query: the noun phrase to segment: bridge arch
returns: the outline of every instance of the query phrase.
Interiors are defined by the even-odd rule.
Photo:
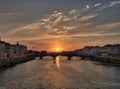
[[[46,55],[38,57],[41,59],[51,59],[55,60],[58,56],[63,57],[67,60],[70,60],[75,57],[80,57],[79,59],[81,59],[81,57],[79,56],[75,56],[71,55],[67,56],[69,55]]]
[[[50,56],[55,60],[57,56],[65,56],[69,59],[67,60],[72,60],[70,59],[75,56],[78,57],[82,57],[79,59],[84,59],[89,58],[90,59],[94,58],[94,56],[86,55],[82,55],[71,52],[63,52],[59,53],[55,52],[51,53],[41,52],[39,55],[40,59],[43,59],[43,57],[48,56]]]

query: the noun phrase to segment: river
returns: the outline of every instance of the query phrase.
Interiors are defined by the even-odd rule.
[[[19,64],[11,68],[9,68],[1,72],[0,73],[0,89],[120,89],[120,69],[119,67],[107,66],[101,65],[101,64],[97,62],[93,62],[88,60],[81,60],[78,58],[73,58],[73,59],[69,61],[64,57],[59,57],[61,56],[57,57],[56,62],[54,65],[53,60],[46,58],[42,60],[38,59],[38,58],[36,59],[25,63]]]

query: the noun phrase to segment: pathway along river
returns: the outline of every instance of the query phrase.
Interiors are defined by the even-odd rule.
[[[11,68],[9,68],[1,72],[0,73],[0,89],[120,89],[120,69],[119,67],[107,66],[100,65],[98,62],[94,62],[86,60],[78,60],[77,58],[73,58],[75,59],[69,61],[67,60],[63,57],[57,57],[56,63],[54,65],[53,60],[47,59],[42,60],[38,59],[30,61],[25,63],[19,64]]]

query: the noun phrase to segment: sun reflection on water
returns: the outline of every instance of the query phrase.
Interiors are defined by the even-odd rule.
[[[60,57],[58,57],[60,56],[56,57],[56,62],[57,68],[61,69],[60,68]]]

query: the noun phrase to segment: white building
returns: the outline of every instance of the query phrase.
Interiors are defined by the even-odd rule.
[[[102,57],[112,58],[116,58],[120,57],[120,45],[118,44],[114,45],[106,45],[103,47],[102,48]]]
[[[27,55],[27,46],[21,45],[17,42],[14,46],[15,48],[15,57],[21,57]]]
[[[101,56],[101,48],[98,46],[87,46],[82,49],[78,50],[77,49],[77,54],[88,55],[97,56],[95,57]]]
[[[11,59],[16,58],[23,57],[27,55],[27,47],[23,45],[20,45],[17,41],[17,44],[13,45],[11,44],[0,40],[0,60],[5,59]]]

